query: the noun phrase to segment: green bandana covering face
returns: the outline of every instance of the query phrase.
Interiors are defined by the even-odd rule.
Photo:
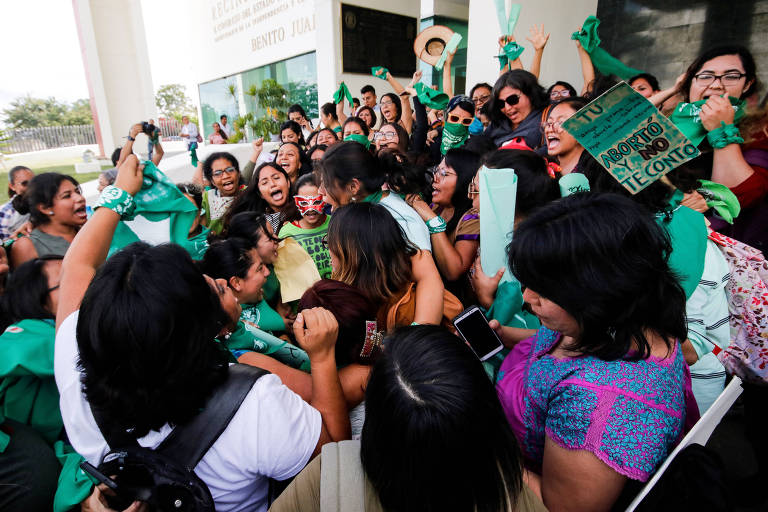
[[[357,134],[351,134],[344,138],[344,141],[352,141],[357,142],[364,146],[366,149],[370,149],[371,142],[368,138],[363,135]]]
[[[371,73],[373,77],[379,78],[383,80],[386,80],[386,76],[389,71],[386,67],[378,66],[376,66],[371,68]],[[379,74],[376,74],[381,70],[383,71]]]
[[[353,98],[351,93],[345,83],[341,82],[338,90],[334,94],[334,103],[337,104],[341,102],[346,98],[349,104],[353,104]]]
[[[740,204],[737,197],[729,188],[724,185],[706,180],[700,180],[701,186],[697,191],[706,201],[708,206],[715,209],[718,214],[728,223],[733,224],[733,220],[740,214]]]
[[[701,108],[706,101],[705,99],[690,103],[681,102],[677,105],[669,118],[692,143],[694,146],[698,146],[707,136],[707,130],[703,127],[700,117]],[[734,120],[735,125],[745,116],[745,101],[729,96],[729,99],[735,111]]]
[[[417,97],[422,104],[427,107],[438,110],[444,110],[447,106],[449,102],[449,96],[441,91],[435,90],[423,83],[419,82],[413,86],[417,93]]]
[[[500,65],[500,69],[504,69],[509,63],[514,61],[521,55],[524,50],[524,48],[515,42],[510,42],[503,47],[502,54],[495,56],[499,59]]]
[[[583,24],[581,30],[572,34],[570,39],[578,40],[584,49],[590,56],[593,66],[600,72],[605,75],[613,74],[624,80],[628,80],[632,77],[642,73],[642,71],[628,67],[599,46],[601,41],[598,35],[598,27],[601,21],[594,16],[589,16]]]
[[[442,135],[441,150],[441,154],[445,155],[449,149],[457,148],[463,145],[469,137],[469,128],[459,123],[445,123]]]

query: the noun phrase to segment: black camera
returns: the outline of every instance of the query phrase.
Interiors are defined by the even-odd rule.
[[[154,125],[150,123],[146,122],[142,122],[142,132],[146,134],[147,136],[152,137],[157,129],[158,128]]]

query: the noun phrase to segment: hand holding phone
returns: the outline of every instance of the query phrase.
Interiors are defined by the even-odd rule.
[[[498,336],[479,307],[474,305],[466,309],[456,317],[453,321],[454,326],[459,334],[469,345],[481,361],[485,361],[500,351],[504,347]]]

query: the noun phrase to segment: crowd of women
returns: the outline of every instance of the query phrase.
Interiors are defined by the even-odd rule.
[[[463,96],[422,86],[419,71],[405,87],[384,70],[382,76],[394,89],[377,100],[375,88],[366,85],[359,108],[342,101],[321,105],[320,127],[314,127],[301,105],[293,105],[280,131],[281,146],[271,154],[258,139],[247,162],[218,151],[196,164],[194,178],[177,188],[201,212],[189,228],[189,238],[208,242],[194,255],[176,244],[133,243],[106,259],[114,231],[133,209],[144,167],[125,145],[116,171],[91,214],[75,178],[16,167],[9,175],[10,202],[0,209],[2,294],[0,298],[0,509],[18,510],[68,509],[109,510],[113,491],[86,478],[76,465],[83,458],[97,467],[111,448],[106,431],[120,431],[145,448],[158,448],[176,427],[191,422],[236,363],[267,369],[195,468],[219,510],[321,510],[321,501],[358,499],[350,510],[611,510],[627,504],[724,388],[728,374],[713,353],[729,344],[726,262],[709,237],[711,228],[762,250],[768,241],[768,124],[765,101],[759,102],[755,63],[748,49],[732,46],[704,51],[670,89],[662,90],[653,75],[641,74],[628,83],[664,111],[680,103],[697,105],[701,126],[712,135],[700,143],[701,155],[633,196],[620,186],[562,126],[565,120],[617,82],[585,66],[581,96],[569,83],[557,82],[546,89],[514,60],[492,85],[479,83]],[[481,169],[517,176],[517,193],[506,267],[491,270],[480,265],[480,218]],[[483,363],[452,330],[452,319],[473,303],[482,307],[505,349]],[[730,189],[741,212],[730,224],[706,201],[709,182]],[[563,197],[557,181],[571,173],[583,174],[591,190]],[[531,36],[539,56],[549,36],[536,29]],[[747,114],[735,120],[730,98],[747,103]],[[269,482],[293,480],[278,493]]]

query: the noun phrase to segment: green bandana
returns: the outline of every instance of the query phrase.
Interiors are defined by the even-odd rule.
[[[510,42],[503,47],[502,54],[496,56],[500,62],[500,69],[504,69],[504,67],[515,60],[521,55],[524,50],[524,48],[515,42]]]
[[[345,97],[350,105],[353,103],[353,98],[351,93],[345,83],[342,81],[338,89],[334,94],[333,98],[335,104],[341,103]]]
[[[144,161],[143,183],[140,191],[134,196],[135,206],[132,220],[120,220],[113,235],[109,253],[110,256],[123,247],[137,241],[146,241],[154,245],[170,242],[179,244],[189,249],[186,243],[190,227],[199,213],[197,207],[183,195],[173,182],[150,161]]]
[[[598,35],[598,27],[600,20],[594,16],[588,16],[582,26],[581,30],[572,34],[571,39],[579,41],[584,49],[590,56],[593,65],[599,72],[605,75],[615,75],[624,80],[628,80],[632,77],[642,73],[642,71],[628,67],[603,49],[599,47],[601,41]]]
[[[468,127],[458,123],[450,123],[445,123],[442,135],[441,150],[441,154],[445,155],[449,149],[461,147],[466,141],[468,139],[469,133]]]
[[[372,203],[377,204],[381,201],[383,194],[383,190],[380,190],[376,192],[371,194],[364,198],[361,202],[368,202]]]
[[[344,141],[353,141],[359,143],[365,147],[366,149],[370,149],[371,142],[368,138],[363,135],[357,134],[351,134],[344,138]]]
[[[265,354],[293,368],[308,372],[311,366],[308,356],[305,351],[296,346],[252,325],[239,321],[236,330],[222,343],[230,350],[247,350]]]
[[[419,82],[414,85],[414,89],[416,90],[418,100],[425,106],[437,110],[444,110],[447,106],[449,102],[449,96],[441,91],[435,90],[423,83]]]
[[[703,126],[701,122],[700,115],[702,105],[707,102],[705,99],[690,103],[681,102],[677,105],[669,118],[692,143],[697,146],[707,137],[707,131]],[[729,99],[735,111],[734,120],[735,125],[745,116],[745,101],[729,96]]]
[[[735,194],[729,188],[724,185],[706,180],[700,180],[701,186],[697,191],[706,200],[707,204],[710,208],[714,208],[722,219],[733,225],[733,219],[739,215],[740,211],[740,204]]]
[[[371,68],[371,73],[373,77],[379,78],[383,80],[386,80],[386,76],[389,71],[386,67],[376,66]],[[380,73],[382,74],[377,74],[379,70],[384,70]]]

